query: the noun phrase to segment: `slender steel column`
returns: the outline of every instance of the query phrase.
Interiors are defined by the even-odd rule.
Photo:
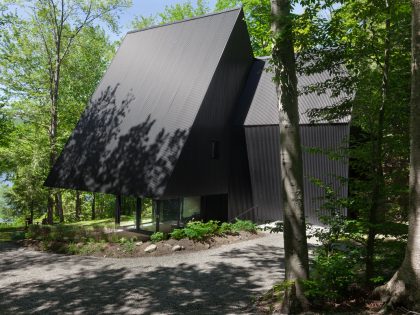
[[[120,224],[121,215],[122,201],[121,195],[117,195],[116,197],[115,208],[115,224],[118,225]]]
[[[140,229],[141,218],[142,204],[142,199],[139,197],[137,197],[136,200],[136,230],[139,231]]]

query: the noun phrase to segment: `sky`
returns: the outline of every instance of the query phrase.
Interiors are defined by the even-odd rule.
[[[185,2],[182,0],[133,0],[133,4],[131,8],[126,9],[124,13],[120,15],[120,26],[121,24],[120,36],[124,34],[128,31],[132,30],[131,23],[136,16],[146,16],[155,15],[163,11],[166,6]],[[208,0],[209,7],[213,9],[217,0]],[[192,3],[196,2],[193,0]]]
[[[133,4],[131,8],[125,10],[120,16],[120,22],[121,28],[119,34],[110,34],[111,39],[115,40],[119,38],[127,32],[132,30],[131,23],[136,16],[145,16],[156,15],[164,10],[165,6],[180,3],[186,2],[186,0],[133,0]],[[210,9],[214,8],[216,0],[207,0]],[[299,6],[294,8],[294,12],[299,14],[303,9]],[[193,4],[197,1],[194,0],[190,0]]]

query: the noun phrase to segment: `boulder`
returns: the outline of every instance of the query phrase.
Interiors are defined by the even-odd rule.
[[[184,249],[184,247],[179,245],[176,245],[172,247],[172,251],[179,251],[183,249]]]

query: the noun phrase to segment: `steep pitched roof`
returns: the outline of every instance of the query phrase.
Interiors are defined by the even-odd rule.
[[[88,106],[47,179],[45,185],[50,186],[128,195],[146,195],[157,196],[163,193],[168,178],[172,171],[187,138],[235,25],[243,16],[240,8],[210,15],[129,33],[125,37],[116,55],[92,97]]]
[[[273,75],[269,68],[269,58],[262,58],[256,59],[250,73],[247,85],[244,91],[243,101],[249,103],[249,110],[244,121],[244,125],[248,126],[257,125],[273,125],[279,123],[279,115],[276,89],[272,79]],[[332,97],[332,92],[327,90],[326,93],[318,94],[314,92],[307,94],[301,94],[298,99],[300,116],[300,124],[310,124],[311,120],[308,114],[312,109],[330,107],[341,100],[346,96]],[[330,78],[330,75],[326,72],[308,76],[304,75],[298,76],[298,90],[306,86],[318,83],[321,83]],[[348,123],[351,117],[347,116],[338,120],[332,121],[320,120],[315,123],[323,123]]]

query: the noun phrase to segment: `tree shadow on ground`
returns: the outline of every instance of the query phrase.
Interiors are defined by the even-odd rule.
[[[55,314],[71,313],[90,314],[106,313],[114,314],[228,314],[252,313],[250,307],[255,296],[264,291],[272,284],[266,278],[272,276],[281,277],[283,263],[277,247],[264,246],[263,251],[258,245],[227,253],[221,253],[219,258],[225,258],[231,255],[242,259],[245,263],[210,262],[205,264],[182,263],[172,267],[150,267],[114,268],[107,266],[91,270],[80,271],[68,277],[62,277],[49,281],[42,281],[18,283],[0,289],[0,309],[5,314],[26,314],[30,313]]]
[[[19,247],[14,244],[7,246],[0,246],[0,274],[12,271],[20,272],[32,268],[42,268],[46,271],[52,271],[57,268],[64,269],[72,267],[76,264],[86,267],[93,266],[97,259],[92,257],[74,256],[39,252],[27,250],[23,247]]]

